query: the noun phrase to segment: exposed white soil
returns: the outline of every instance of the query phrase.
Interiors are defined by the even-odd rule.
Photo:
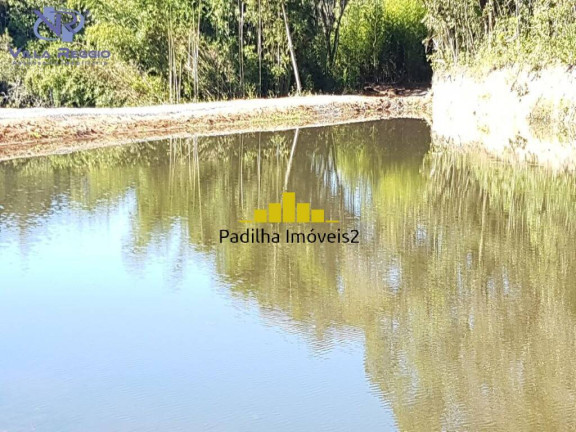
[[[172,118],[179,117],[183,118],[250,113],[260,110],[272,111],[277,110],[283,110],[306,107],[319,107],[326,106],[336,103],[360,103],[372,98],[361,96],[346,96],[319,95],[315,96],[307,96],[266,99],[247,99],[226,101],[135,107],[109,108],[46,108],[0,109],[0,121],[12,119],[33,119],[63,117],[99,117],[103,116],[120,117],[149,117],[168,116]]]
[[[497,70],[480,77],[464,70],[436,75],[433,82],[432,111],[432,128],[438,142],[444,141],[453,146],[467,146],[480,149],[500,158],[549,166],[555,169],[576,169],[576,71],[565,67],[556,67],[538,71],[529,71],[518,69]]]

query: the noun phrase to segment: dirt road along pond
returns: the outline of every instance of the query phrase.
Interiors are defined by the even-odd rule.
[[[399,95],[375,96],[309,96],[268,99],[238,100],[189,104],[115,108],[50,108],[0,109],[0,160],[71,152],[80,150],[139,141],[176,137],[284,129],[288,128],[402,117],[413,118],[428,118],[430,98],[425,90]]]

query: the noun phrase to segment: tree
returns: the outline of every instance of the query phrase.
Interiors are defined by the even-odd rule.
[[[350,0],[313,0],[316,6],[316,10],[320,21],[325,41],[327,56],[326,67],[332,67],[335,61],[339,43],[341,21],[343,17]]]
[[[302,90],[297,62],[293,44],[290,30],[287,16],[283,0],[281,3],[282,12],[286,30],[286,34],[292,63],[297,87],[297,94],[300,94]]]

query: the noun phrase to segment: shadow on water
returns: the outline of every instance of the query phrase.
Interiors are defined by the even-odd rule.
[[[178,243],[170,264],[175,280],[190,258],[190,249],[207,254],[214,262],[219,277],[237,299],[256,299],[267,319],[302,333],[313,345],[338,344],[333,329],[354,327],[365,337],[365,371],[373,387],[393,409],[399,430],[450,430],[465,429],[526,430],[530,429],[567,430],[576,427],[576,373],[569,360],[576,356],[576,295],[574,290],[576,185],[572,177],[535,168],[516,168],[464,153],[430,151],[430,132],[426,124],[410,119],[294,131],[172,140],[46,158],[14,161],[0,166],[0,226],[10,226],[25,244],[28,230],[64,207],[73,207],[86,214],[104,212],[126,199],[131,203],[130,236],[124,240],[123,262],[134,273],[170,245]],[[219,243],[219,229],[245,230],[239,221],[270,202],[278,202],[284,190],[295,191],[299,200],[322,206],[331,217],[342,221],[338,228],[360,230],[361,245],[250,245]]]

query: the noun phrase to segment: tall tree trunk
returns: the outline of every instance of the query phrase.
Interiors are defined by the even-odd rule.
[[[301,94],[302,88],[299,75],[298,67],[293,45],[287,16],[283,0],[281,3],[282,10],[286,31],[289,49],[295,77],[297,88],[297,95]]]
[[[258,39],[257,43],[258,43],[257,49],[258,53],[259,71],[259,89],[258,93],[260,98],[262,95],[262,17],[261,4],[261,0],[258,0]]]
[[[199,55],[200,35],[201,13],[201,2],[199,2],[198,9],[198,17],[196,25],[195,33],[194,56],[194,60],[193,58],[194,65],[193,69],[194,73],[194,100],[197,102],[199,99],[199,73],[198,69],[199,65]]]
[[[172,41],[171,30],[169,30],[168,33],[167,37],[168,41],[168,59],[169,79],[169,103],[173,103],[173,60]]]
[[[240,78],[240,82],[241,96],[243,97],[245,96],[244,81],[244,57],[243,53],[244,43],[244,4],[243,0],[238,0],[239,10],[239,58]]]
[[[340,31],[341,22],[343,15],[344,11],[342,10],[338,18],[336,26],[333,32],[334,34],[334,39],[331,51],[330,66],[334,66],[338,50],[339,43]]]

